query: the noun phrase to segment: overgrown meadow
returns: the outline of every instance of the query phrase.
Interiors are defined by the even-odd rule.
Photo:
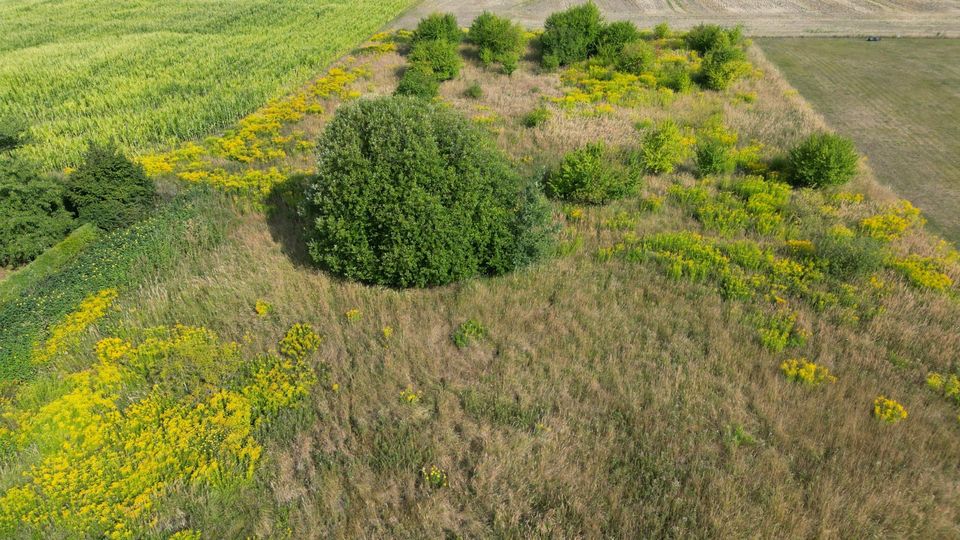
[[[137,158],[172,202],[133,227],[96,238],[77,255],[39,264],[40,279],[16,278],[16,299],[0,303],[3,426],[0,430],[0,532],[7,536],[173,537],[177,538],[374,536],[553,537],[957,536],[960,389],[959,258],[956,248],[925,231],[922,212],[877,184],[865,163],[855,164],[851,181],[834,186],[796,187],[786,157],[809,135],[829,130],[747,39],[724,30],[731,57],[697,51],[697,41],[663,26],[642,33],[625,64],[617,47],[578,60],[548,36],[520,29],[520,55],[456,39],[456,55],[413,53],[417,32],[379,33],[301,89],[268,103],[224,132]],[[393,94],[398,85],[459,113],[488,134],[516,169],[551,195],[553,242],[541,260],[512,272],[429,288],[409,289],[364,285],[318,269],[307,245],[314,224],[304,221],[305,193],[316,172],[318,141],[337,109],[358,100]]]

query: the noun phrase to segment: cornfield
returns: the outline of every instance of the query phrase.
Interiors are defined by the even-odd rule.
[[[293,1],[199,0],[124,0],[106,3],[92,0],[68,0],[54,4],[15,0],[0,4],[0,117],[12,116],[30,125],[30,143],[19,150],[20,156],[43,168],[60,169],[77,163],[88,141],[114,141],[131,154],[164,148],[179,140],[198,138],[229,125],[267,101],[297,87],[414,2],[410,0]]]

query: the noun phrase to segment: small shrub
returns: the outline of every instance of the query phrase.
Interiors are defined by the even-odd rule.
[[[567,154],[558,168],[548,175],[545,185],[548,196],[572,202],[591,204],[600,204],[632,194],[637,187],[638,179],[615,166],[604,143],[592,143]]]
[[[884,255],[882,243],[878,240],[867,237],[827,234],[817,240],[815,244],[816,255],[821,260],[826,262],[826,271],[837,277],[847,279],[867,274],[876,271],[883,265]]]
[[[701,71],[706,87],[713,90],[725,90],[735,81],[748,73],[750,66],[744,59],[743,51],[731,46],[710,49],[704,57],[701,67]]]
[[[617,64],[623,50],[628,43],[637,42],[641,41],[642,37],[640,32],[632,22],[628,21],[617,21],[604,26],[597,39],[596,48],[596,55],[608,64]]]
[[[439,285],[474,276],[504,274],[535,259],[547,249],[549,208],[534,184],[521,178],[483,130],[453,110],[428,101],[395,97],[358,101],[341,107],[328,125],[319,145],[318,173],[308,191],[302,211],[312,226],[309,232],[310,254],[315,262],[335,274],[363,282],[398,287]]]
[[[809,136],[790,151],[788,167],[790,182],[797,186],[808,187],[817,187],[839,185],[847,182],[855,176],[859,157],[852,141],[845,137],[827,133],[817,133]]]
[[[27,127],[26,123],[12,117],[0,118],[0,152],[3,152],[14,149],[22,145],[27,140]]]
[[[648,42],[636,40],[627,43],[622,46],[617,62],[617,67],[620,71],[637,75],[648,72],[653,68],[655,57],[655,52],[652,46]]]
[[[433,40],[429,41],[421,41],[414,44],[408,57],[412,65],[424,65],[429,67],[439,82],[455,78],[460,72],[462,61],[456,46],[447,41],[441,40]]]
[[[671,32],[670,28],[667,22],[662,22],[654,26],[653,35],[655,39],[664,39],[670,36]]]
[[[895,258],[890,265],[901,272],[915,287],[937,291],[944,291],[953,286],[953,279],[944,272],[943,261],[935,258],[927,258],[912,254],[904,258]]]
[[[893,424],[907,418],[908,414],[904,406],[896,401],[881,395],[876,398],[874,402],[873,413],[877,419],[885,423]]]
[[[419,23],[411,38],[412,43],[424,41],[431,41],[440,40],[455,45],[460,43],[463,37],[463,33],[454,14],[448,14],[434,13],[422,19]]]
[[[642,141],[637,158],[640,166],[647,172],[656,174],[669,173],[687,157],[687,146],[677,125],[673,122],[668,120],[663,122],[645,135]]]
[[[65,237],[76,226],[73,215],[64,206],[64,189],[61,182],[39,177],[22,165],[11,162],[6,164],[0,162],[0,266],[16,266],[29,262]]]
[[[684,38],[685,42],[689,48],[705,56],[709,51],[717,49],[740,45],[742,41],[742,30],[739,26],[729,30],[713,24],[700,24],[689,31]]]
[[[690,71],[685,64],[678,62],[667,62],[660,67],[656,76],[658,84],[679,93],[687,92],[691,88],[693,83]]]
[[[717,137],[707,136],[698,140],[694,152],[694,162],[698,176],[702,177],[713,175],[727,175],[733,172],[735,164],[732,145],[727,141]]]
[[[437,96],[439,92],[439,82],[432,70],[429,66],[419,65],[412,65],[404,73],[394,93],[396,95],[431,99]]]
[[[540,39],[543,53],[543,64],[545,68],[552,69],[560,65],[565,65],[587,59],[594,51],[596,42],[602,30],[602,19],[600,11],[595,4],[589,2],[549,16],[545,22],[544,31]]]
[[[493,63],[500,63],[507,74],[512,73],[517,67],[525,45],[525,34],[522,27],[505,18],[497,16],[489,12],[484,12],[475,19],[468,34],[469,40],[477,46],[479,56],[484,65],[489,65]]]
[[[915,207],[907,200],[903,200],[885,211],[862,219],[859,224],[859,229],[864,235],[884,241],[892,241],[902,237],[910,228],[920,227],[926,222],[919,209]]]
[[[484,94],[482,86],[477,82],[472,82],[467,88],[464,92],[465,96],[472,99],[480,99]]]
[[[434,465],[433,465],[428,468],[424,466],[421,470],[421,475],[424,482],[427,486],[433,489],[440,489],[448,486],[448,475],[444,470]]]
[[[86,152],[84,161],[68,179],[66,197],[69,204],[75,211],[81,221],[90,222],[105,230],[110,230],[128,226],[144,218],[153,206],[156,198],[156,191],[153,182],[148,178],[140,165],[128,160],[114,145],[101,145],[93,144]]]
[[[523,117],[523,124],[525,127],[532,128],[538,127],[544,124],[551,118],[552,114],[550,110],[542,106],[533,110]]]
[[[457,347],[462,349],[468,347],[473,343],[482,339],[486,336],[486,329],[480,322],[474,319],[469,319],[458,326],[452,337],[453,341]]]
[[[807,332],[797,325],[797,313],[787,312],[779,312],[767,317],[759,314],[755,322],[758,337],[762,345],[767,349],[773,352],[781,352],[788,347],[796,347],[801,346],[805,343],[808,336]]]

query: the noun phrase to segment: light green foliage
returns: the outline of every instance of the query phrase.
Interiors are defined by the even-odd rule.
[[[460,43],[463,38],[463,33],[459,26],[456,17],[452,14],[434,13],[421,20],[418,25],[411,38],[413,42],[442,40],[455,45]]]
[[[526,41],[523,28],[518,24],[489,12],[484,12],[474,20],[468,35],[469,40],[478,47],[478,54],[485,66],[494,63],[500,63],[507,74],[511,73],[517,68],[520,57],[523,53]]]
[[[648,172],[656,174],[669,173],[678,165],[686,159],[688,152],[688,146],[676,123],[668,120],[659,124],[655,129],[649,130],[643,138],[637,158],[640,166]]]
[[[635,192],[639,179],[617,163],[616,158],[603,143],[591,143],[566,155],[558,168],[549,174],[545,182],[545,188],[548,196],[572,202],[592,204],[600,204],[626,196]]]
[[[794,185],[806,187],[817,187],[837,185],[846,183],[856,175],[859,157],[853,143],[849,138],[829,133],[815,133],[806,138],[789,152],[789,179]]]
[[[547,122],[552,116],[551,110],[541,106],[533,110],[523,117],[523,124],[525,127],[532,128],[540,126]]]
[[[459,348],[465,348],[478,341],[486,337],[487,331],[485,327],[478,321],[474,319],[469,319],[459,325],[453,334],[452,339],[455,345]]]
[[[664,39],[670,36],[671,30],[667,22],[662,22],[654,26],[653,35],[655,39]]]
[[[618,70],[637,75],[650,71],[653,67],[656,55],[654,49],[648,42],[637,40],[626,43],[622,46],[618,57],[616,63]]]
[[[6,278],[0,281],[0,305],[15,298],[26,290],[62,269],[87,246],[96,241],[100,234],[100,230],[93,225],[88,223],[77,228],[65,238],[48,249],[27,265]]]
[[[78,164],[89,139],[102,143],[114,138],[127,153],[163,147],[175,140],[199,138],[249,112],[289,88],[305,83],[335,58],[343,54],[413,3],[409,0],[364,0],[317,3],[288,0],[211,0],[203,2],[164,0],[121,0],[103,3],[89,0],[67,0],[55,3],[12,0],[0,3],[0,118],[12,115],[30,124],[30,141],[14,152],[45,168],[61,168]]]
[[[613,65],[618,64],[622,53],[627,44],[641,41],[642,37],[639,31],[633,23],[629,21],[617,21],[609,24],[605,25],[598,36],[595,48],[597,57],[603,61]]]

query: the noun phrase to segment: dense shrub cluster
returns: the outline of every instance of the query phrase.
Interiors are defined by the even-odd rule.
[[[615,58],[615,62],[617,69],[623,72],[638,75],[652,70],[656,56],[653,47],[648,43],[644,41],[630,41],[621,46]]]
[[[598,36],[595,50],[598,57],[610,64],[615,64],[617,63],[624,48],[627,44],[641,42],[642,36],[640,32],[632,22],[628,21],[618,21],[609,24],[603,27]]]
[[[462,64],[458,49],[456,45],[444,40],[417,41],[411,49],[409,60],[413,66],[428,66],[438,81],[443,81],[453,79],[459,74]]]
[[[93,223],[103,229],[108,230],[129,226],[146,216],[155,202],[156,192],[154,184],[146,175],[142,167],[130,161],[112,145],[93,145],[87,151],[84,161],[70,177],[67,183],[66,199],[71,209],[75,211],[81,221]]]
[[[732,29],[725,29],[717,25],[707,25],[701,24],[690,30],[685,37],[685,42],[690,49],[699,53],[703,58],[701,69],[701,74],[704,86],[711,89],[720,90],[728,88],[733,81],[747,73],[750,65],[745,61],[745,56],[743,52],[743,42],[742,29],[738,26]]]
[[[573,7],[565,11],[552,14],[546,20],[541,41],[544,67],[551,68],[587,59],[595,50],[597,40],[603,28],[602,16],[596,5],[591,2],[586,4]]]
[[[65,208],[63,185],[56,180],[41,178],[20,164],[9,160],[0,162],[0,266],[17,266],[30,261],[64,237],[75,225],[74,216]]]
[[[500,63],[507,75],[516,70],[525,45],[525,36],[523,28],[518,24],[512,22],[508,19],[497,16],[489,12],[484,12],[474,20],[468,34],[468,39],[477,46],[480,60],[486,65],[494,63]]]
[[[557,169],[548,175],[545,182],[546,193],[551,197],[573,202],[592,204],[601,204],[633,194],[636,190],[639,180],[635,174],[619,165],[616,159],[603,143],[592,143],[567,154]]]
[[[447,42],[455,45],[460,43],[463,37],[463,33],[459,26],[457,19],[453,14],[434,13],[421,20],[413,34],[411,39],[414,44],[423,41],[434,41],[438,40]]]
[[[439,285],[482,274],[503,274],[535,258],[546,247],[549,210],[533,184],[523,181],[479,128],[455,112],[428,101],[395,97],[361,101],[340,108],[319,143],[318,173],[308,192],[303,212],[309,219],[309,249],[314,262],[338,275],[368,283],[402,287]]]
[[[815,133],[805,139],[790,151],[788,164],[790,181],[795,185],[805,187],[816,187],[837,185],[845,183],[852,179],[856,173],[859,157],[852,141],[846,137],[827,133]]]

